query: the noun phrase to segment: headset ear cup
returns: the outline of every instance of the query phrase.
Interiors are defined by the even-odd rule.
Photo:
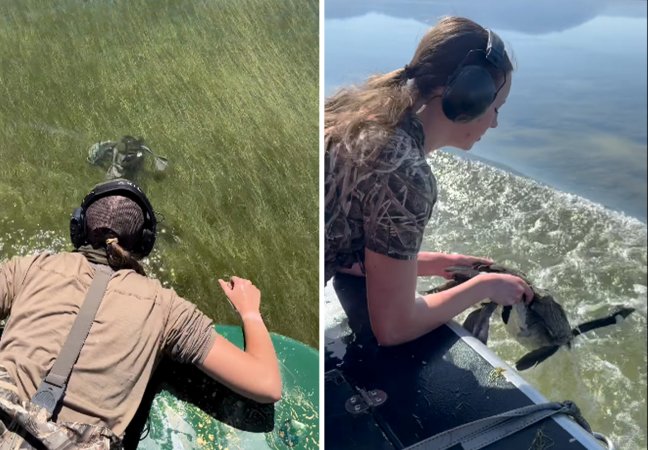
[[[85,220],[83,208],[79,207],[73,211],[70,221],[70,235],[72,243],[75,249],[80,247],[85,244],[86,240]]]
[[[496,97],[497,89],[489,72],[480,66],[472,65],[463,67],[459,73],[451,79],[444,91],[442,101],[442,106],[444,113],[448,119],[457,122],[467,122],[474,119],[484,113]]]
[[[140,251],[137,253],[140,253],[142,257],[148,256],[153,249],[156,237],[155,232],[149,229],[144,229],[142,232],[141,243],[139,247]]]

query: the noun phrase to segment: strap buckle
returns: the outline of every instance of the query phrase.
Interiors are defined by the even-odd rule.
[[[44,379],[38,389],[38,390],[31,399],[32,403],[33,403],[44,408],[52,415],[55,409],[63,396],[66,386],[66,384],[59,386],[49,382],[45,379]]]

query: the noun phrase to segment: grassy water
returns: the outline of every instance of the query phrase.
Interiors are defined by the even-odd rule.
[[[153,150],[171,161],[166,172],[154,172],[151,164],[136,178],[162,218],[156,249],[146,261],[148,271],[198,306],[218,323],[237,323],[237,318],[219,288],[217,278],[235,275],[252,279],[262,292],[262,311],[271,330],[317,346],[318,334],[318,4],[316,0],[95,1],[63,0],[52,3],[32,0],[4,0],[0,19],[0,260],[45,249],[56,251],[69,250],[68,226],[70,213],[94,184],[104,180],[106,170],[86,162],[88,147],[99,140],[115,140],[124,135],[141,136]]]

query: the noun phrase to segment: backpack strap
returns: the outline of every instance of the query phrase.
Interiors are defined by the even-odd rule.
[[[51,418],[60,405],[73,367],[78,358],[91,327],[113,271],[109,266],[98,264],[92,264],[96,269],[94,277],[87,294],[64,344],[53,366],[41,383],[37,391],[31,399],[33,403],[47,409]]]

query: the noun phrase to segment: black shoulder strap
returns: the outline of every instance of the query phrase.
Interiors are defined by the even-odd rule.
[[[51,417],[60,405],[74,364],[77,360],[89,332],[113,271],[108,265],[94,264],[96,272],[87,294],[64,344],[53,366],[41,383],[37,391],[32,398],[32,402],[46,409]]]

